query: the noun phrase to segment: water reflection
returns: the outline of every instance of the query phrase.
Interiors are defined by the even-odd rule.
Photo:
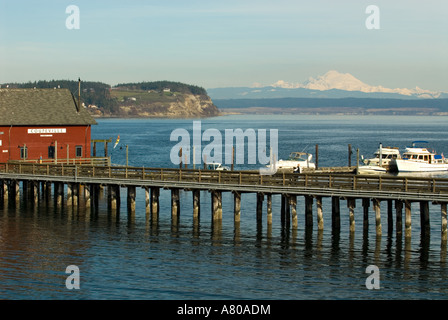
[[[112,211],[103,200],[99,204],[86,209],[82,202],[77,206],[57,206],[54,201],[43,199],[37,204],[24,200],[19,203],[1,201],[0,230],[0,273],[6,288],[23,297],[27,297],[26,291],[37,285],[46,298],[57,294],[66,294],[63,284],[65,267],[70,264],[81,265],[97,265],[103,256],[124,263],[121,258],[123,254],[143,267],[136,267],[135,273],[144,272],[146,262],[142,259],[151,247],[170,256],[174,254],[180,263],[191,263],[182,256],[192,256],[190,246],[198,249],[198,254],[211,259],[222,259],[219,264],[234,268],[266,269],[273,282],[284,280],[285,274],[291,274],[290,280],[308,282],[315,278],[337,287],[343,279],[348,280],[356,274],[363,280],[363,269],[372,264],[387,272],[388,281],[396,282],[388,285],[395,288],[401,280],[409,284],[407,290],[421,290],[415,278],[421,281],[430,281],[444,295],[443,285],[434,283],[446,280],[446,241],[441,241],[437,234],[415,229],[411,237],[404,237],[403,233],[389,229],[384,235],[376,235],[373,227],[363,226],[350,233],[348,223],[342,214],[340,226],[332,228],[330,222],[325,230],[318,230],[317,225],[306,225],[302,209],[298,209],[298,227],[293,227],[288,216],[281,216],[281,208],[273,208],[273,220],[271,225],[264,219],[254,227],[255,211],[251,217],[247,211],[242,213],[242,221],[235,221],[232,215],[224,214],[222,219],[214,220],[203,210],[203,216],[194,219],[187,209],[173,218],[169,209],[157,215],[144,211],[128,211],[123,205]],[[220,251],[212,253],[203,253],[204,248],[213,248]],[[212,272],[207,266],[198,273]],[[127,247],[136,249],[132,251],[123,250]],[[109,272],[122,272],[112,268]],[[269,274],[270,269],[279,275]],[[48,292],[49,287],[53,288],[53,293]],[[164,268],[173,268],[166,264]]]

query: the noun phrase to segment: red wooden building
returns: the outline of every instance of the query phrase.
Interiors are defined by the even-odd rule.
[[[91,126],[97,123],[83,107],[79,107],[72,93],[67,89],[0,89],[0,162],[4,163],[10,160],[40,160],[44,161],[53,160],[91,158]]]

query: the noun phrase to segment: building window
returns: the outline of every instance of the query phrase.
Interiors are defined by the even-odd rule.
[[[82,157],[82,146],[77,146],[76,145],[75,150],[76,157]]]
[[[28,157],[28,149],[25,145],[24,147],[20,147],[20,157],[21,159],[26,160]]]

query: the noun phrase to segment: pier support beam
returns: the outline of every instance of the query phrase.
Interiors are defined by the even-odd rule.
[[[405,201],[405,237],[411,237],[412,229],[412,225],[411,227],[412,222],[411,211],[411,202],[409,201]]]
[[[240,222],[241,208],[241,193],[240,193],[236,191],[233,192],[234,196],[234,221],[235,223],[239,223]]]
[[[263,205],[264,197],[263,193],[257,193],[257,199],[256,214],[257,226],[261,226],[262,220]]]
[[[33,201],[35,206],[37,206],[39,201],[39,182],[37,181],[32,181],[33,197]]]
[[[403,202],[400,200],[395,200],[396,219],[396,234],[397,236],[401,236],[403,227],[402,226],[402,216]]]
[[[73,198],[72,194],[73,194],[72,190],[73,188],[73,184],[69,183],[67,183],[67,199],[66,203],[67,207],[71,207],[73,204]]]
[[[134,186],[128,186],[127,189],[127,205],[129,213],[135,213],[136,205],[136,187]]]
[[[430,227],[429,207],[429,202],[427,201],[421,201],[420,204],[420,214],[421,230],[422,234],[429,233]]]
[[[173,222],[177,223],[180,213],[180,206],[179,189],[175,188],[173,189],[171,189],[171,208],[172,222]]]
[[[272,194],[267,194],[267,226],[272,225]]]
[[[363,229],[365,233],[368,230],[369,226],[369,215],[370,199],[368,198],[364,198],[362,199],[363,213]]]
[[[387,218],[388,224],[388,234],[392,234],[393,230],[393,200],[389,199],[387,200],[388,210],[388,220]]]
[[[8,183],[9,185],[8,181],[4,180],[3,183],[3,198],[5,202],[7,202],[9,198],[9,190]]]
[[[356,205],[356,199],[352,198],[348,198],[347,201],[347,206],[349,209],[349,230],[351,233],[355,232],[355,221],[354,212]]]
[[[148,187],[144,187],[145,193],[145,208],[146,218],[149,219],[151,210],[150,193],[149,189]]]
[[[448,240],[447,221],[447,203],[442,203],[441,206],[441,239],[442,241],[446,241]]]
[[[16,204],[20,203],[20,182],[16,180],[14,180],[13,183],[14,188],[15,192],[15,200]]]
[[[324,228],[323,210],[322,207],[322,197],[318,196],[316,198],[317,218],[318,230],[323,230]]]
[[[297,196],[295,195],[289,195],[289,204],[291,212],[291,216],[292,226],[293,229],[297,229],[298,227],[297,205]],[[312,202],[311,205],[312,207]]]
[[[73,197],[73,206],[76,207],[78,206],[79,202],[79,191],[80,187],[79,183],[74,183],[72,187]]]
[[[333,197],[332,198],[332,228],[338,230],[340,230],[340,198],[335,196]]]
[[[305,196],[305,224],[307,228],[310,227],[310,229],[313,225],[312,210],[313,212],[313,197],[309,196]]]
[[[193,197],[193,220],[199,222],[200,216],[200,191],[199,189],[195,189],[192,193]]]
[[[64,188],[64,184],[61,182],[55,182],[54,185],[54,189],[56,205],[58,208],[62,207],[63,198]]]
[[[372,199],[375,215],[376,233],[378,236],[382,234],[381,216],[380,201],[379,199]]]
[[[154,187],[152,188],[151,189],[151,217],[152,221],[156,222],[158,220],[159,212],[159,202],[160,188]]]
[[[109,185],[108,188],[108,194],[110,209],[115,211],[116,210],[119,208],[120,202],[120,187],[117,185]]]
[[[91,206],[91,195],[93,192],[93,188],[95,187],[91,184],[85,184],[84,186],[84,190],[85,206],[86,208],[90,208]]]
[[[213,190],[212,193],[212,219],[213,221],[217,221],[222,220],[222,193],[221,191]]]
[[[282,194],[281,195],[281,224],[282,228],[285,227],[286,219],[286,195]]]

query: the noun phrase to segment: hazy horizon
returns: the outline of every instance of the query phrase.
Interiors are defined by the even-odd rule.
[[[391,88],[420,88],[433,91],[448,91],[448,40],[446,35],[448,3],[440,0],[421,1],[359,1],[351,0],[340,3],[324,0],[311,2],[282,0],[275,2],[262,0],[230,1],[223,2],[199,0],[183,1],[85,1],[62,2],[56,0],[32,1],[0,1],[0,83],[24,82],[57,79],[98,81],[113,85],[120,83],[165,80],[181,82],[208,88],[273,84],[280,80],[291,83],[300,83],[331,70],[348,73],[370,85]],[[372,4],[379,8],[379,29],[369,29],[365,26],[371,15],[365,9]],[[68,10],[72,4],[79,9],[78,26],[73,28],[73,11]]]

